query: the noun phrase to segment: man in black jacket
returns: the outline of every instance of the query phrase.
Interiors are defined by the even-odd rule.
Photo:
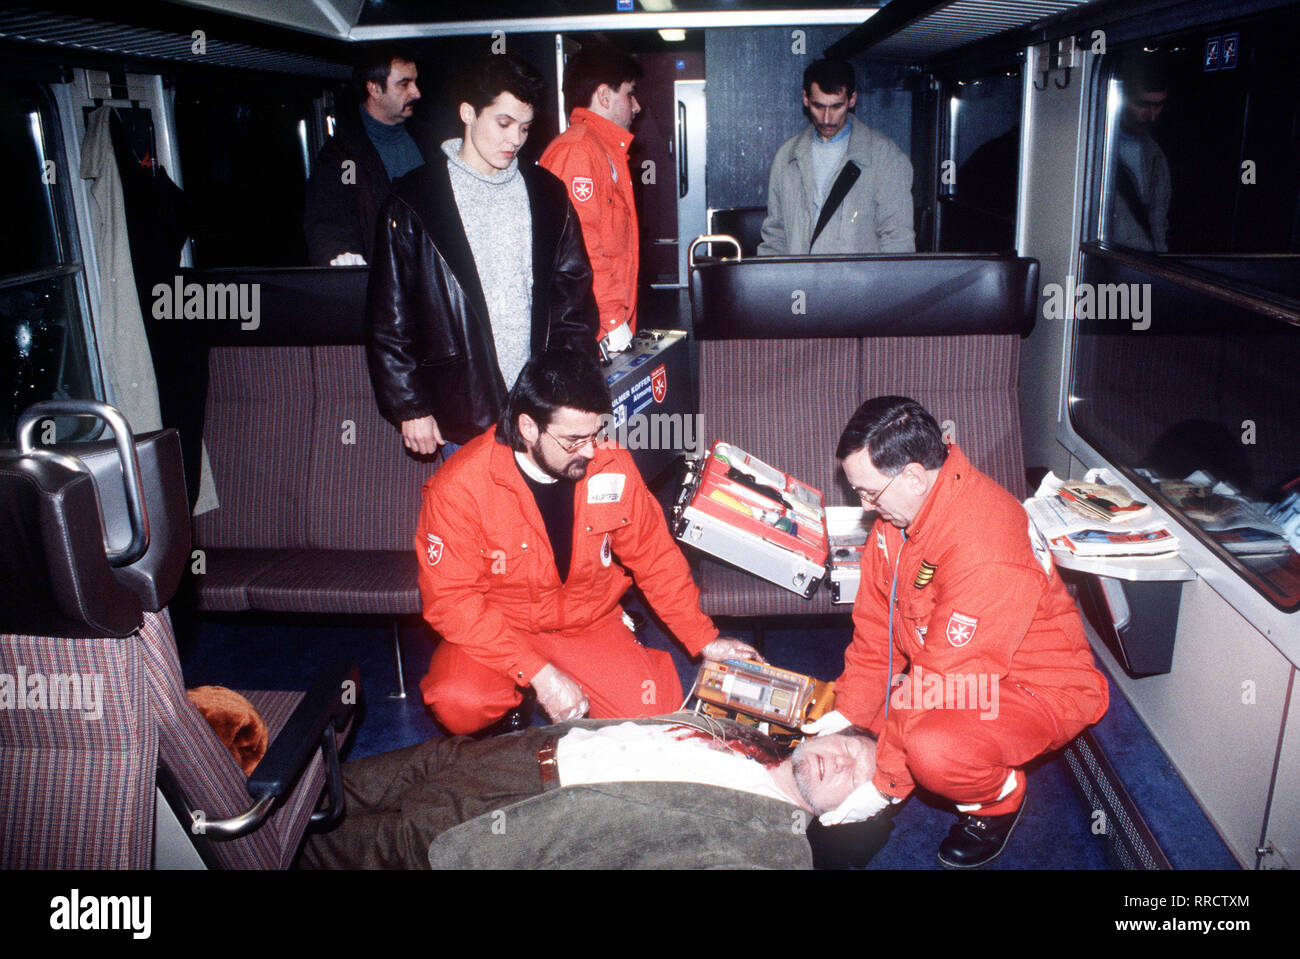
[[[354,69],[353,84],[361,99],[360,110],[340,110],[335,133],[320,152],[306,191],[304,225],[311,265],[363,265],[369,260],[378,210],[387,195],[392,181],[423,164],[427,158],[422,151],[423,137],[413,135],[406,125],[421,94],[417,85],[418,72],[411,55],[400,47],[386,46],[378,49]]]
[[[592,273],[578,221],[563,184],[545,169],[517,162],[545,84],[533,67],[514,55],[493,55],[474,64],[458,109],[465,136],[442,143],[443,155],[396,182],[381,210],[371,264],[367,312],[367,352],[379,411],[402,432],[404,444],[414,453],[431,454],[449,441],[461,445],[498,421],[510,386],[530,356],[550,347],[569,347],[595,355],[597,313],[591,286]]]

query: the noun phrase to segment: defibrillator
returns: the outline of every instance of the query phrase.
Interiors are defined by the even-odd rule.
[[[822,716],[834,707],[834,683],[822,681],[807,675],[765,664],[745,660],[734,659],[718,662],[703,662],[686,702],[686,708],[712,716],[731,719],[757,728],[778,740],[796,740],[802,738],[799,727]]]

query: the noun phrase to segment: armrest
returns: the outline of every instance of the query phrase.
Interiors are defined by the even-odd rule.
[[[268,817],[276,803],[291,791],[319,748],[325,751],[330,804],[326,811],[313,815],[312,821],[327,825],[338,821],[342,814],[341,776],[334,733],[345,727],[355,708],[360,687],[359,667],[354,663],[337,663],[322,670],[249,778],[246,788],[256,803],[241,815],[205,823],[204,834],[210,839],[224,841],[239,838],[259,828]]]
[[[247,789],[252,797],[260,799],[268,796],[278,798],[287,795],[320,746],[322,737],[330,724],[336,731],[344,727],[355,708],[360,686],[359,666],[354,663],[337,663],[321,671],[312,687],[306,694],[249,778]]]

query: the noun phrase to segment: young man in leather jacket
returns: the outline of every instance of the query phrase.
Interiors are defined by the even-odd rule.
[[[431,454],[449,442],[461,445],[496,422],[516,376],[530,356],[549,347],[567,346],[595,355],[597,312],[591,285],[592,273],[578,221],[563,184],[546,170],[518,160],[545,85],[537,71],[515,55],[494,55],[480,60],[471,70],[458,107],[464,137],[443,142],[441,156],[395,182],[377,223],[368,292],[366,351],[379,411],[401,431],[405,446],[414,453]]]

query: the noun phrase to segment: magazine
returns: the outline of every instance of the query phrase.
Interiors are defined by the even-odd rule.
[[[1031,520],[1053,549],[1083,556],[1158,556],[1176,554],[1179,548],[1179,540],[1162,521],[1151,519],[1118,527],[1089,520],[1069,507],[1055,495],[1042,496],[1044,489],[1040,488],[1038,496],[1026,500],[1024,504]]]
[[[1237,503],[1233,498],[1213,491],[1211,487],[1187,481],[1161,480],[1155,483],[1161,494],[1193,521],[1202,524],[1217,522],[1227,518],[1236,507]]]
[[[1242,527],[1211,532],[1212,538],[1234,555],[1256,555],[1260,556],[1287,553],[1291,547],[1285,538],[1270,530],[1253,527]]]
[[[1122,487],[1094,482],[1069,480],[1060,484],[1057,494],[1068,506],[1090,519],[1111,523],[1130,522],[1147,519],[1153,514],[1147,503],[1136,500]]]

